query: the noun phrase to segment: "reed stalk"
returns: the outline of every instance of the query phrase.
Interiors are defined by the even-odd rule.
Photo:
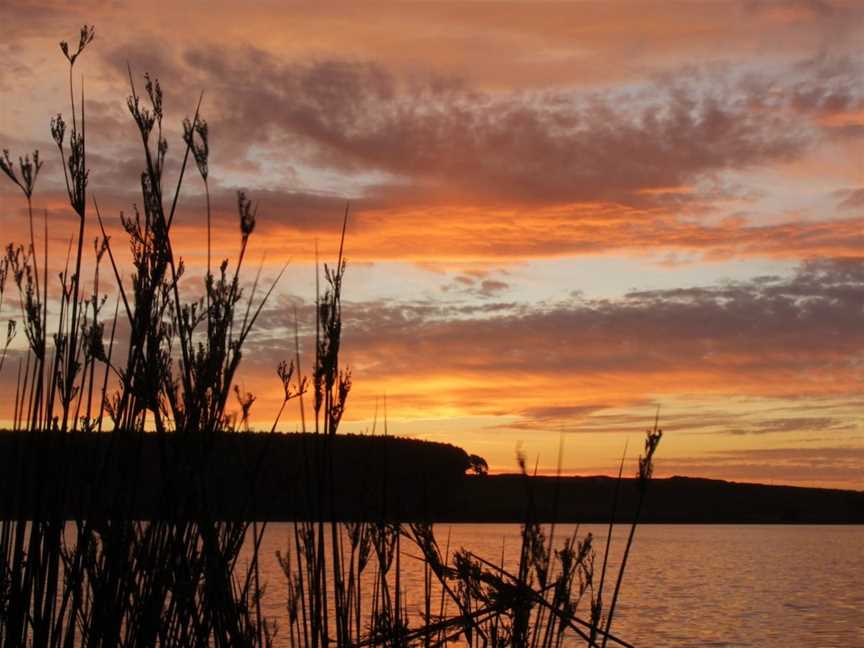
[[[29,244],[8,246],[0,263],[0,313],[9,287],[16,288],[27,354],[18,359],[13,424],[17,434],[11,455],[0,524],[0,647],[271,646],[280,631],[292,647],[367,646],[439,646],[461,640],[471,646],[559,647],[567,634],[591,645],[628,644],[611,633],[612,621],[660,435],[657,425],[648,434],[639,473],[640,495],[605,623],[601,618],[611,524],[598,591],[594,592],[593,537],[572,535],[557,549],[554,523],[548,528],[539,522],[532,481],[520,456],[528,501],[515,571],[491,562],[465,550],[439,549],[432,522],[405,521],[388,480],[385,453],[380,506],[365,519],[347,521],[340,505],[334,447],[352,387],[352,371],[341,363],[346,240],[350,208],[346,204],[336,262],[319,272],[316,252],[314,344],[309,373],[304,375],[296,312],[294,356],[276,369],[284,395],[269,432],[273,436],[288,404],[297,404],[304,439],[299,478],[304,485],[303,508],[292,526],[291,547],[277,557],[287,584],[287,628],[277,628],[261,607],[266,581],[259,559],[267,522],[258,520],[256,481],[264,452],[253,460],[240,519],[221,520],[208,490],[214,479],[213,449],[232,434],[249,434],[254,395],[240,390],[236,381],[243,348],[285,269],[259,296],[260,268],[247,292],[242,281],[259,207],[242,191],[237,196],[239,234],[237,258],[212,264],[209,134],[200,96],[192,118],[183,121],[183,150],[177,182],[170,192],[162,185],[169,145],[163,131],[163,94],[159,81],[145,74],[141,93],[130,65],[128,107],[142,145],[141,207],[118,216],[131,252],[132,272],[122,273],[96,196],[88,196],[86,117],[83,80],[76,96],[73,73],[77,60],[96,38],[94,28],[84,25],[76,48],[59,43],[68,65],[71,123],[58,113],[49,127],[59,154],[69,205],[78,218],[56,294],[49,290],[48,217],[45,213],[42,261],[38,261],[34,206],[35,183],[43,164],[37,150],[14,163],[4,150],[0,168],[26,199]],[[185,265],[175,248],[172,225],[191,159],[202,181],[207,242],[206,273],[198,300],[184,300]],[[131,518],[143,506],[142,461],[145,434],[157,438],[160,482],[146,521]],[[94,468],[97,480],[86,489],[65,459],[83,450],[87,435],[108,438]],[[410,601],[403,561],[411,554],[423,561],[421,602]],[[102,315],[107,295],[100,267],[106,255],[117,294],[113,318]],[[9,323],[0,356],[2,371],[20,323]],[[94,212],[99,231],[90,256],[84,242]],[[129,330],[124,358],[118,359],[120,323]],[[239,423],[226,412],[232,390],[240,407]],[[580,601],[591,601],[587,620],[579,616]],[[486,463],[472,456],[472,466],[481,475]],[[385,399],[384,436],[388,434]],[[82,277],[91,268],[92,283]]]

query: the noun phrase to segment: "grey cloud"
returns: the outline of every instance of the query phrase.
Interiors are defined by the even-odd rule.
[[[505,302],[462,304],[457,301],[345,303],[345,348],[349,361],[361,364],[372,374],[460,374],[537,375],[569,377],[674,375],[698,372],[733,392],[738,381],[757,386],[764,380],[767,390],[778,376],[824,375],[840,381],[838,389],[853,389],[843,381],[852,376],[864,346],[864,262],[861,258],[805,263],[794,276],[687,289],[634,292],[617,301],[576,299],[533,307]],[[276,310],[264,315],[262,326],[289,329],[292,323]],[[823,385],[817,380],[811,383],[817,391]]]
[[[825,417],[790,417],[786,418],[779,418],[757,421],[747,427],[728,428],[726,432],[733,435],[758,435],[778,433],[801,432],[821,432],[828,431],[839,432],[853,430],[855,426],[847,420]]]
[[[459,80],[431,76],[397,77],[377,63],[336,60],[285,63],[256,48],[215,49],[211,47],[189,50],[170,58],[162,53],[151,61],[142,51],[138,69],[161,68],[166,87],[198,85],[208,90],[207,112],[215,112],[214,123],[232,141],[227,148],[240,156],[254,143],[278,147],[313,164],[349,172],[376,170],[403,179],[402,184],[385,183],[374,190],[379,193],[428,198],[445,186],[450,197],[473,200],[515,200],[530,203],[550,203],[598,199],[643,204],[651,201],[640,190],[674,187],[726,170],[791,159],[804,152],[815,132],[805,117],[861,104],[860,92],[850,82],[856,63],[829,76],[778,86],[777,79],[754,77],[738,80],[691,70],[682,71],[673,80],[661,79],[642,92],[577,94],[559,90],[489,93],[469,87]],[[106,57],[119,68],[120,55],[111,52]]]
[[[855,210],[864,208],[864,187],[860,188],[842,190],[834,193],[837,199],[838,197],[838,208],[842,209]]]

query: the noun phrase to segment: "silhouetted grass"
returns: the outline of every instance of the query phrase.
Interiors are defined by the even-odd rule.
[[[95,196],[89,196],[84,88],[74,91],[73,69],[94,38],[93,27],[84,26],[74,51],[64,42],[60,47],[68,62],[71,120],[59,114],[50,122],[71,207],[79,221],[60,280],[57,311],[48,318],[47,212],[43,219],[43,246],[39,251],[32,200],[42,162],[37,151],[14,162],[4,150],[0,168],[21,190],[27,202],[29,243],[8,246],[0,266],[0,309],[9,286],[16,288],[28,353],[18,364],[13,429],[44,436],[44,444],[16,444],[9,458],[33,493],[7,492],[13,515],[0,523],[0,644],[5,647],[142,646],[267,646],[278,631],[295,647],[439,645],[459,640],[471,645],[552,647],[571,634],[590,645],[627,644],[611,634],[611,624],[635,525],[634,519],[608,611],[604,614],[603,586],[595,587],[593,536],[568,536],[559,550],[554,541],[555,528],[537,522],[524,460],[520,461],[529,497],[515,572],[463,549],[440,551],[431,522],[402,522],[397,492],[395,511],[385,479],[376,516],[340,524],[332,440],[339,430],[352,384],[350,370],[340,364],[346,211],[336,264],[323,266],[323,289],[316,285],[315,348],[307,375],[296,334],[293,357],[277,367],[284,394],[271,434],[289,403],[297,402],[303,432],[318,435],[322,442],[304,444],[299,469],[307,485],[302,512],[294,522],[291,548],[278,557],[288,586],[287,629],[262,616],[263,581],[258,557],[267,522],[255,522],[255,478],[250,474],[241,519],[220,520],[205,489],[212,450],[220,436],[246,431],[255,396],[241,391],[235,381],[244,345],[276,281],[261,294],[257,276],[247,296],[239,281],[256,223],[256,207],[244,193],[238,193],[239,249],[236,259],[212,267],[208,128],[198,109],[184,124],[184,150],[177,184],[167,188],[163,174],[169,145],[163,134],[163,96],[159,82],[145,75],[141,94],[130,67],[128,107],[142,143],[141,207],[119,217],[131,252],[132,272],[122,273]],[[174,252],[172,225],[191,156],[203,184],[206,201],[207,267],[201,299],[190,303],[180,298],[185,266]],[[135,521],[127,515],[142,487],[138,455],[111,449],[137,445],[139,456],[147,428],[159,442],[160,483],[153,520]],[[68,440],[102,432],[112,440],[90,485],[72,481],[65,455],[81,446]],[[423,560],[424,581],[419,618],[409,613],[401,560],[411,553]],[[110,268],[118,295],[112,318],[103,315],[107,297],[99,291],[103,263]],[[650,431],[639,473],[645,491],[660,430]],[[115,358],[117,325],[124,320],[130,330],[125,358]],[[77,489],[81,509],[68,525],[62,494]],[[85,225],[95,217],[100,233],[86,262]],[[2,370],[18,326],[10,323],[0,357]],[[232,390],[240,408],[240,421],[225,414]],[[103,509],[109,474],[112,489],[107,515]],[[93,268],[92,286],[81,277],[87,263]],[[474,456],[472,466],[481,473],[486,463]],[[578,614],[581,602],[587,601],[588,617]],[[252,558],[240,560],[244,545]]]

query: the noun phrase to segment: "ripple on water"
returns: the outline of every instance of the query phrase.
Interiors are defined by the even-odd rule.
[[[804,645],[822,648],[864,648],[864,599],[860,582],[864,573],[864,526],[693,525],[645,525],[639,528],[629,562],[612,631],[640,648],[673,647],[785,648]],[[518,556],[519,528],[515,525],[438,525],[435,529],[443,545],[449,530],[451,548],[463,546],[484,557],[500,558],[503,544],[506,561],[515,562]],[[263,610],[286,628],[284,583],[274,552],[285,547],[291,529],[289,524],[271,524],[262,548],[261,565],[267,585]],[[422,565],[406,558],[404,583],[410,601],[421,601]],[[613,537],[612,564],[615,568],[628,531],[621,526]],[[599,565],[606,527],[583,525],[579,533],[594,532]],[[561,538],[574,529],[560,525],[555,536]]]

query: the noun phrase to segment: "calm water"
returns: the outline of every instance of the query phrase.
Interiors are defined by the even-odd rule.
[[[844,647],[864,647],[864,526],[643,525],[637,530],[612,631],[640,648],[665,646]],[[443,550],[449,532],[451,548],[464,547],[496,563],[504,552],[505,561],[513,565],[518,557],[519,526],[478,524],[446,525],[436,525],[436,535]],[[285,628],[285,583],[275,557],[276,550],[286,548],[292,533],[290,524],[271,524],[263,542],[261,560],[267,585],[264,610]],[[403,561],[409,606],[418,607],[422,598],[422,568],[410,556],[418,553],[406,543]],[[595,535],[599,566],[606,529],[600,525],[581,526],[579,535],[590,530]],[[622,525],[613,537],[612,554],[623,549],[627,530]],[[573,532],[574,526],[560,526],[556,531],[556,539]]]

